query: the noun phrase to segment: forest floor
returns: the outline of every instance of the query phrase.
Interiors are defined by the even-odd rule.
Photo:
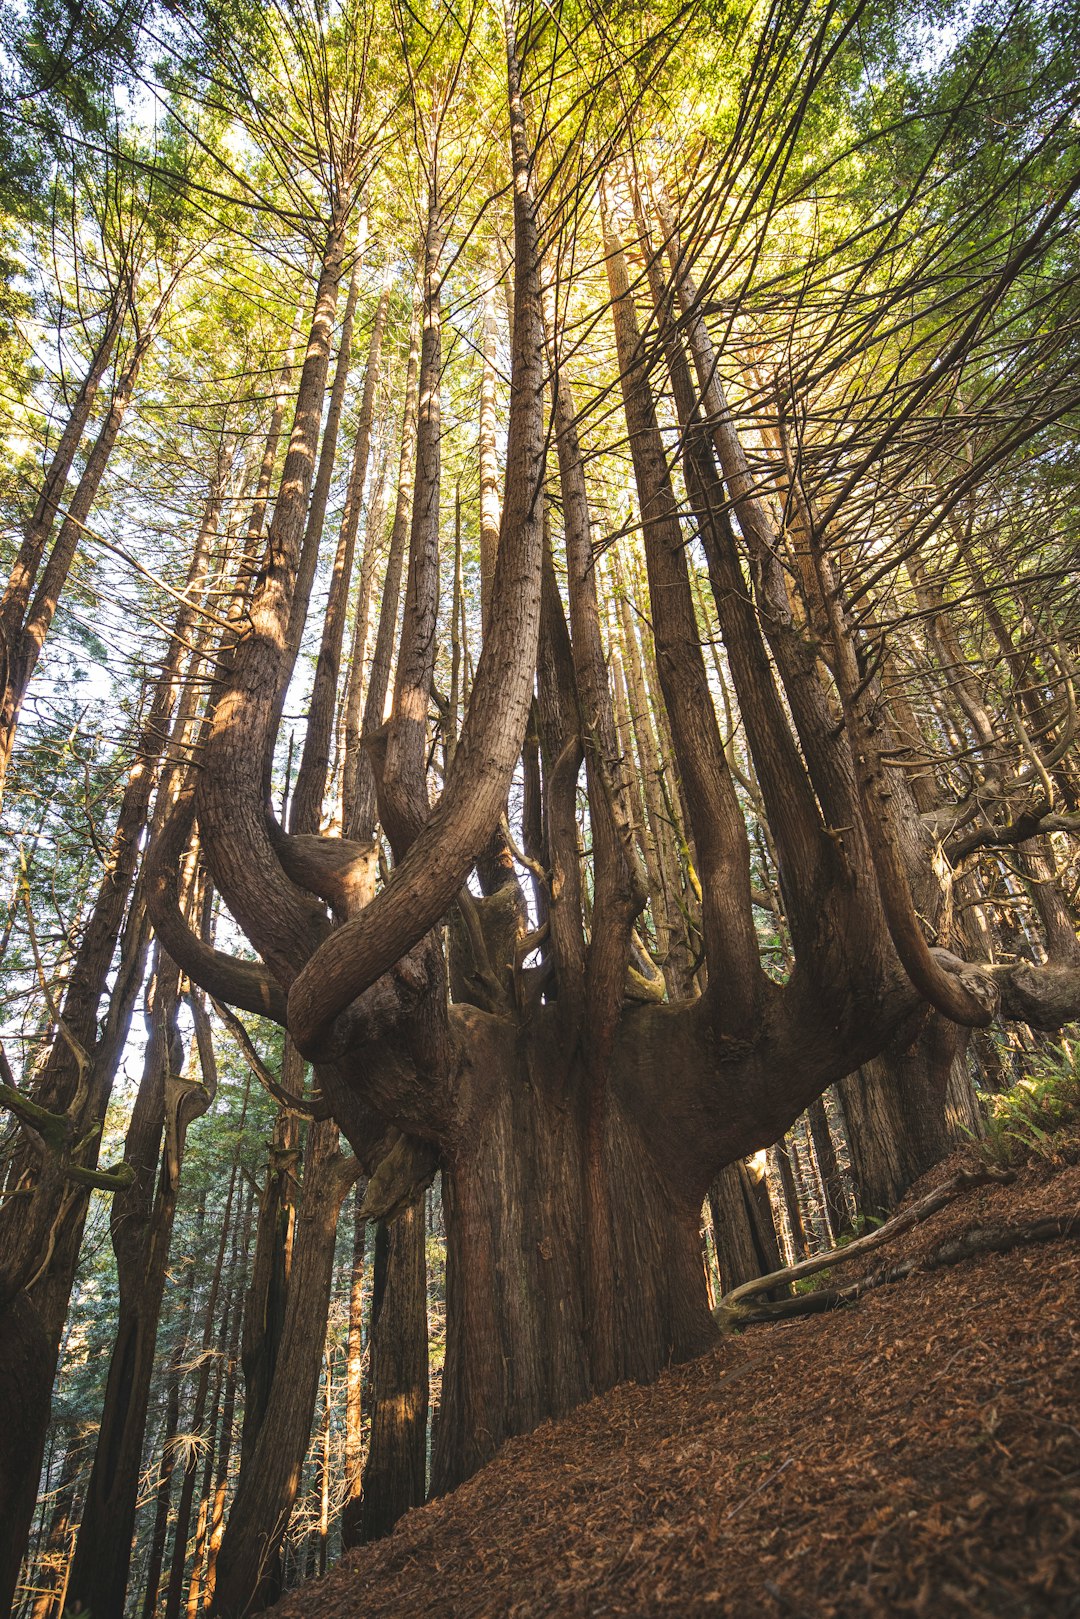
[[[647,1387],[623,1385],[562,1420],[508,1444],[492,1464],[450,1496],[410,1513],[388,1540],[347,1555],[322,1581],[295,1589],[275,1610],[274,1619],[519,1619],[731,1615],[765,1619],[808,1616],[1080,1616],[1080,1142],[1080,1137],[1047,1149],[1021,1167],[1012,1186],[980,1185],[882,1251],[839,1272],[836,1281],[907,1257],[929,1258],[945,1239],[978,1227],[1073,1216],[1077,1228],[1066,1237],[913,1274],[828,1314],[751,1327]],[[972,1158],[956,1155],[915,1189],[916,1196]]]

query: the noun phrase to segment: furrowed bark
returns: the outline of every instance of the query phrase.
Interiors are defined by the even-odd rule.
[[[406,1510],[423,1504],[426,1494],[426,1438],[428,1395],[428,1359],[425,1248],[425,1211],[422,1199],[388,1225],[381,1221],[376,1231],[370,1345],[371,1434],[367,1461],[364,1469],[360,1540],[367,1543],[388,1533]]]

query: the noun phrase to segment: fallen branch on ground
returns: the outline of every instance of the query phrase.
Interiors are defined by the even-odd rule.
[[[854,1303],[865,1293],[875,1288],[903,1280],[917,1272],[938,1270],[987,1253],[1005,1254],[1018,1247],[1069,1236],[1080,1236],[1080,1210],[1048,1217],[1022,1225],[999,1224],[975,1227],[944,1240],[927,1254],[913,1256],[891,1267],[869,1275],[841,1289],[827,1289],[779,1301],[731,1311],[722,1325],[727,1329],[823,1312]]]
[[[968,1190],[983,1184],[1008,1184],[1016,1177],[1012,1171],[984,1166],[978,1169],[959,1172],[912,1205],[870,1232],[842,1246],[828,1250],[788,1267],[748,1281],[723,1296],[716,1307],[716,1314],[738,1306],[745,1299],[783,1284],[793,1282],[849,1261],[886,1244],[907,1230],[924,1221]]]

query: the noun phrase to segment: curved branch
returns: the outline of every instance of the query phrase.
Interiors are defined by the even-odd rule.
[[[263,1061],[241,1020],[230,1009],[211,996],[215,1011],[236,1042],[250,1070],[267,1092],[289,1112],[318,1121],[329,1117],[331,1110],[327,1104],[319,1104],[296,1094],[278,1082]]]
[[[157,937],[175,962],[200,987],[219,1000],[255,1014],[265,1016],[284,1026],[286,1022],[285,995],[261,964],[241,960],[207,945],[188,926],[179,902],[180,863],[194,822],[194,790],[190,786],[180,795],[146,854],[143,875],[147,904]]]
[[[541,489],[543,470],[543,341],[539,287],[539,254],[529,154],[520,99],[511,98],[511,131],[515,185],[515,315],[511,402],[507,444],[506,494],[494,588],[495,611],[477,669],[469,711],[441,799],[386,886],[365,911],[326,938],[294,981],[289,995],[289,1027],[295,1043],[306,1056],[318,1052],[338,1015],[429,931],[450,906],[499,820],[526,728],[538,642],[542,536]]]

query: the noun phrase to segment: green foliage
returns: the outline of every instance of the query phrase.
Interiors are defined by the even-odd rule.
[[[979,1146],[989,1161],[1001,1165],[1014,1165],[1033,1158],[1054,1160],[1075,1136],[1080,1120],[1080,1050],[1071,1040],[1063,1040],[1033,1060],[1028,1074],[1010,1090],[985,1099],[987,1106],[987,1134]]]

